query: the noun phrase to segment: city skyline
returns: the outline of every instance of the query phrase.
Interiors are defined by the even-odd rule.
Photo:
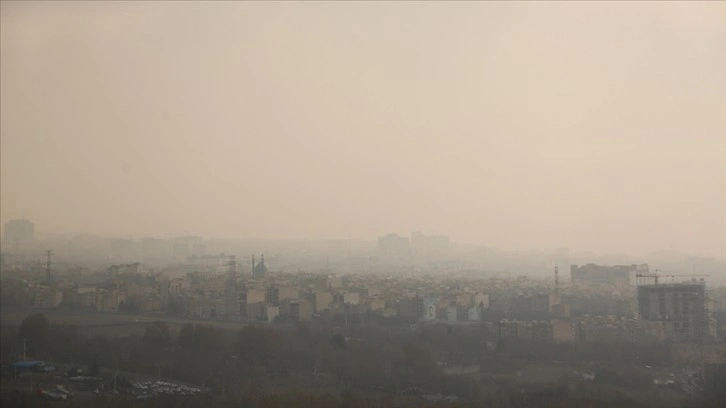
[[[407,232],[397,231],[386,231],[374,236],[355,237],[351,236],[309,237],[293,238],[289,237],[259,236],[250,234],[208,235],[187,231],[143,234],[107,234],[78,230],[54,233],[45,232],[41,229],[34,239],[39,242],[58,239],[71,239],[81,237],[97,237],[102,239],[121,240],[128,240],[138,242],[148,239],[179,240],[195,238],[205,241],[213,240],[276,242],[312,242],[352,242],[363,243],[375,248],[381,238],[393,235],[407,239],[409,247],[413,248],[412,238],[418,234],[422,234],[427,238],[445,238],[455,247],[477,247],[500,251],[508,251],[533,253],[567,251],[573,254],[597,256],[623,256],[625,260],[656,255],[660,256],[665,254],[692,256],[711,258],[720,262],[726,261],[726,253],[709,253],[705,251],[684,251],[673,248],[657,248],[650,251],[639,252],[631,251],[607,251],[596,248],[585,248],[571,247],[564,244],[552,246],[516,248],[501,246],[491,242],[476,242],[456,240],[448,234],[438,231],[428,231],[416,230]],[[6,240],[2,250],[12,252],[14,244]],[[7,222],[0,224],[0,234],[5,236]],[[7,220],[8,222],[19,221],[33,221],[25,218]]]
[[[611,406],[641,408],[723,407],[726,396],[726,99],[726,2],[412,1],[1,1],[0,11],[0,406],[157,407],[415,408]]]

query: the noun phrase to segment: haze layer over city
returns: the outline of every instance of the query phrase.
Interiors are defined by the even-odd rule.
[[[35,220],[48,235],[78,232],[124,236],[184,234],[231,238],[370,239],[389,231],[428,231],[448,234],[456,241],[513,249],[569,247],[576,250],[644,254],[658,250],[674,250],[723,258],[726,246],[725,129],[723,114],[726,104],[725,9],[723,3],[603,4],[456,3],[206,3],[142,2],[99,4],[2,2],[2,221],[25,217]]]
[[[2,406],[246,406],[254,407],[591,406],[684,407],[721,406],[726,370],[726,46],[726,2],[236,2],[232,1],[44,2],[2,1],[0,7],[0,276],[1,280]]]

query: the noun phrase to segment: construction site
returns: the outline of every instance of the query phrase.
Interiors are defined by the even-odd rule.
[[[662,324],[666,339],[677,342],[703,342],[707,340],[710,334],[708,317],[705,275],[661,275],[657,269],[654,273],[646,272],[637,274],[637,294],[639,318],[647,321],[658,322]],[[691,279],[679,282],[675,279],[686,277]],[[668,282],[664,283],[662,278],[671,278]]]

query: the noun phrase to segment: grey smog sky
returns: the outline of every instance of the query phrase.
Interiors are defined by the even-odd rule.
[[[557,247],[638,253],[666,248],[724,257],[726,235],[726,2],[525,2],[521,3],[467,2],[271,2],[1,2],[1,220],[30,217],[40,233],[85,232],[120,235],[192,233],[220,237],[301,238],[373,238],[388,232],[407,234],[415,230],[450,234],[453,240],[515,249]]]

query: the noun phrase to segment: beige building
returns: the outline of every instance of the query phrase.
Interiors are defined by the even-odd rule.
[[[573,343],[576,339],[576,333],[577,325],[569,320],[551,320],[553,341],[556,343]]]
[[[104,312],[117,312],[119,304],[125,300],[125,295],[118,290],[108,290],[98,289],[95,293],[95,307],[97,311]]]
[[[296,299],[300,297],[300,292],[297,287],[289,286],[280,286],[278,294],[278,300],[280,301],[292,299]]]
[[[333,276],[335,277],[329,277],[328,280],[328,288],[331,289],[339,289],[343,287],[343,282],[341,277]]]
[[[466,307],[470,306],[472,301],[473,296],[471,294],[467,293],[461,293],[457,295],[456,299],[456,303],[459,305]]]
[[[315,294],[315,311],[319,313],[328,309],[330,305],[333,301],[333,295],[328,292],[319,292]]]
[[[386,305],[386,302],[384,298],[376,297],[377,298],[372,298],[369,300],[370,306],[370,310],[375,311],[379,311],[384,309]]]
[[[482,305],[484,309],[488,309],[489,307],[489,294],[478,293],[472,296],[472,304],[473,306],[477,306]]]
[[[39,286],[34,287],[30,287],[28,293],[28,304],[29,304],[36,308],[56,308],[60,306],[63,301],[63,292],[49,287]]]
[[[345,292],[343,299],[344,303],[354,305],[358,305],[360,302],[360,294],[356,292],[347,292],[346,294]]]
[[[247,303],[250,304],[265,302],[266,294],[266,290],[261,288],[252,288],[247,290]]]
[[[175,278],[170,281],[169,286],[169,294],[172,296],[181,296],[182,294],[190,289],[191,285],[189,281],[183,278]]]

